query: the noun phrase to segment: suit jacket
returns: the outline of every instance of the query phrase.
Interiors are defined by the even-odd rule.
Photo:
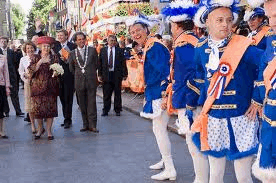
[[[61,44],[59,43],[61,42],[56,42],[55,46],[54,44],[53,50],[57,55],[58,56],[60,65],[62,65],[63,69],[64,69],[64,73],[61,77],[61,79],[60,84],[62,85],[64,83],[68,85],[69,86],[71,86],[72,82],[72,81],[74,78],[72,74],[69,69],[69,63],[67,60],[66,62],[60,59],[61,56],[59,52],[62,48]],[[76,47],[76,45],[72,43],[68,42],[67,45],[70,50],[71,51],[75,49]],[[71,87],[74,88],[74,86]]]
[[[56,54],[60,57],[59,51],[62,49],[61,43],[60,42],[56,42],[56,44],[55,44],[53,49]],[[67,42],[67,44],[68,48],[72,51],[73,50],[77,47],[76,45],[70,42]]]
[[[127,77],[128,73],[126,65],[126,60],[124,54],[124,50],[118,47],[116,47],[115,50],[115,55],[114,74],[114,79],[118,81],[123,81],[121,80],[125,77]],[[105,47],[101,49],[99,57],[99,69],[98,73],[100,77],[102,77],[103,82],[108,82],[109,80],[109,76],[108,57],[108,47]]]
[[[9,72],[10,82],[11,86],[17,86],[17,76],[16,72],[15,67],[16,60],[14,51],[8,48],[7,49],[7,59]],[[3,54],[3,52],[1,48],[0,50],[0,54],[4,55]]]
[[[76,57],[75,51],[76,49],[77,50],[77,54],[79,62],[80,62],[81,66],[84,66],[84,61],[81,56],[79,51],[78,48],[77,48],[71,52],[69,58],[68,57],[69,67],[70,71],[73,73],[75,80],[74,78],[75,84],[75,89],[78,90],[82,90],[86,88],[97,88],[98,83],[97,76],[97,71],[98,65],[97,67],[98,59],[98,55],[96,49],[92,47],[87,47],[87,48],[84,54],[85,56],[88,49],[88,55],[87,64],[85,68],[85,73],[82,73],[81,69],[78,64]]]

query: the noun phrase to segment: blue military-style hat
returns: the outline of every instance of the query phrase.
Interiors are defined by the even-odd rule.
[[[233,13],[234,23],[238,20],[238,14],[239,8],[237,5],[239,4],[239,0],[202,0],[199,5],[199,8],[194,18],[194,23],[195,21],[196,26],[201,27],[206,27],[205,23],[208,16],[208,14],[209,14],[216,9],[221,7],[225,7],[229,8],[232,12]]]
[[[197,11],[198,7],[191,1],[193,0],[179,0],[169,4],[169,5],[162,9],[161,13],[167,21],[177,22],[181,22],[187,20],[193,20],[193,18]]]
[[[265,16],[265,12],[263,8],[259,7],[257,7],[253,9],[249,9],[245,11],[244,20],[244,21],[248,21],[257,16],[261,16],[261,17]]]
[[[247,0],[249,7],[248,11],[247,9],[244,16],[244,21],[248,21],[257,16],[265,16],[265,12],[263,8],[261,6],[264,2],[266,0]]]

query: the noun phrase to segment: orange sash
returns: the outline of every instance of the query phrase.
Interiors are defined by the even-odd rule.
[[[182,34],[182,35],[178,37],[174,44],[174,48],[179,47],[177,46],[182,46],[184,44],[188,43],[194,45],[192,46],[196,46],[198,42],[198,39],[192,35],[184,34]],[[171,115],[177,113],[177,109],[173,108],[172,102],[173,88],[172,90],[173,83],[170,83],[167,88],[166,90],[166,94],[168,95],[167,107],[167,111],[169,115]],[[174,59],[174,49],[171,55],[172,58],[170,59],[172,60],[170,72],[170,80],[173,81],[174,75],[173,63]]]
[[[252,40],[242,36],[237,35],[233,35],[233,36],[226,48],[220,60],[220,65],[222,64],[226,64],[230,65],[231,70],[230,68],[229,74],[227,74],[226,79],[225,88],[227,87],[234,74],[234,73],[238,66],[241,59],[248,47],[252,42]],[[196,132],[200,132],[201,150],[203,151],[210,150],[210,148],[208,142],[208,134],[207,130],[208,124],[208,113],[211,108],[211,107],[216,99],[214,96],[216,94],[211,94],[213,95],[208,95],[208,96],[203,106],[201,113],[194,122],[192,126],[192,131]],[[214,86],[219,74],[219,72],[215,72],[211,79],[211,81],[208,90],[208,94],[210,91],[213,87]]]
[[[271,28],[268,26],[263,26],[261,31],[259,31],[256,35],[252,37],[253,41],[254,46],[255,45],[258,45],[263,38],[266,34]]]
[[[275,56],[272,61],[269,62],[265,70],[264,71],[263,75],[264,79],[264,82],[266,90],[266,97],[268,93],[272,88],[270,81],[273,76],[274,76],[276,69],[276,56]]]

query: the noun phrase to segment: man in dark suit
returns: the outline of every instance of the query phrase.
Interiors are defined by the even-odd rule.
[[[71,52],[68,60],[69,64],[70,71],[74,74],[75,82],[75,88],[77,95],[82,116],[83,122],[83,128],[79,131],[91,131],[97,133],[99,132],[97,128],[97,119],[96,96],[96,91],[98,83],[97,76],[97,69],[98,55],[95,48],[86,46],[86,35],[82,32],[77,32],[73,37],[74,42],[77,44],[77,48]]]
[[[11,91],[10,95],[12,103],[16,112],[16,116],[22,116],[25,114],[23,113],[22,112],[20,106],[19,99],[18,95],[19,87],[17,80],[17,76],[15,68],[16,60],[14,51],[10,49],[7,47],[9,39],[6,37],[2,37],[0,38],[1,44],[0,54],[7,56],[8,66],[9,70],[9,74],[11,86]],[[3,102],[5,103],[4,108],[5,115],[8,117],[9,115],[9,107],[8,102],[7,100]]]
[[[76,48],[76,45],[67,41],[68,37],[68,33],[66,30],[62,29],[57,31],[57,39],[59,41],[55,44],[53,49],[55,53],[59,56],[60,60],[60,64],[61,64],[64,70],[64,74],[61,76],[60,85],[59,95],[62,106],[63,114],[64,118],[64,122],[62,125],[65,129],[70,127],[72,124],[72,108],[73,104],[74,86],[74,76],[72,72],[70,72],[69,68],[69,64],[67,59],[66,53],[70,54],[69,53]]]
[[[104,106],[102,116],[107,116],[109,111],[110,111],[111,105],[111,97],[114,90],[114,109],[116,113],[116,116],[120,116],[120,111],[121,113],[122,107],[121,90],[122,80],[127,78],[128,72],[127,73],[126,61],[125,59],[123,50],[118,47],[115,47],[116,43],[117,43],[116,38],[114,35],[109,35],[108,38],[108,46],[101,49],[99,59],[99,70],[98,72],[100,80],[102,80],[103,84],[103,94]]]

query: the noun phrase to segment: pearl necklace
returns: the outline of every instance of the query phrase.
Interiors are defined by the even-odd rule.
[[[85,68],[87,63],[88,55],[88,50],[86,46],[85,47],[86,53],[84,62],[84,66],[81,66],[81,65],[78,58],[77,51],[78,48],[76,49],[75,50],[76,59],[78,64],[80,68],[82,73],[84,74],[85,72]]]

